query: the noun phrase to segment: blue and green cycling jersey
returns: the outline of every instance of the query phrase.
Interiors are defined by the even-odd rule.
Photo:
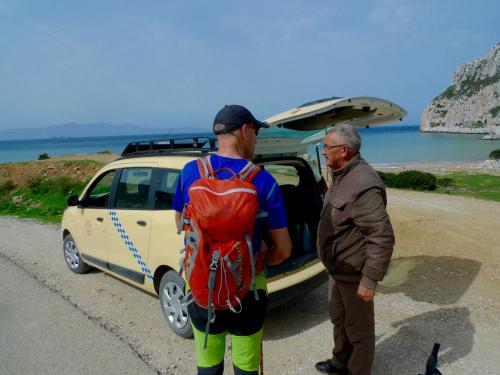
[[[262,238],[262,233],[264,229],[277,229],[284,228],[288,226],[286,211],[283,199],[278,184],[272,175],[265,170],[261,170],[254,178],[252,182],[256,188],[261,212],[266,213],[265,217],[256,218],[254,226],[254,233],[252,239],[252,244],[255,250],[260,249]],[[183,210],[184,205],[189,202],[188,190],[191,185],[200,178],[197,161],[195,160],[186,164],[179,178],[176,192],[173,203],[173,209],[179,212]],[[247,165],[247,160],[243,159],[230,158],[212,154],[210,157],[210,162],[215,172],[221,168],[229,168],[235,173],[239,172]],[[217,173],[217,178],[228,179],[233,176],[228,170],[222,170]]]

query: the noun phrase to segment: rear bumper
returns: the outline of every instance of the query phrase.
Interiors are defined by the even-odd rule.
[[[272,309],[288,302],[317,288],[327,281],[329,277],[327,272],[319,262],[319,265],[315,265],[311,268],[318,269],[319,267],[319,272],[316,272],[300,281],[289,286],[273,291],[274,284],[280,281],[285,280],[289,277],[298,276],[300,275],[293,275],[285,276],[283,279],[269,282],[269,303],[268,308]],[[301,272],[307,271],[305,270]]]

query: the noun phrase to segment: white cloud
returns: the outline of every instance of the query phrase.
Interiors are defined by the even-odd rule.
[[[418,25],[420,16],[429,10],[429,6],[424,4],[413,3],[401,1],[389,0],[383,0],[379,4],[379,6],[369,13],[369,20],[374,24],[384,27],[387,31],[394,32],[411,32]]]

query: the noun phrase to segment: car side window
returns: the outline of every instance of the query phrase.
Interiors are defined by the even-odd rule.
[[[297,170],[294,166],[284,165],[280,165],[266,164],[264,167],[277,181],[279,185],[289,184],[296,186],[300,183],[300,178]]]
[[[152,172],[152,168],[127,168],[122,170],[117,187],[116,198],[116,209],[148,209],[148,201],[150,189]]]
[[[154,201],[154,210],[167,210],[172,208],[173,200],[175,195],[177,184],[178,179],[180,175],[180,171],[178,170],[158,169],[158,177],[157,179],[158,183],[155,190]]]
[[[85,207],[92,208],[107,208],[109,198],[111,193],[113,181],[115,174],[115,170],[109,171],[99,177],[97,181],[94,185],[88,192],[85,199]]]

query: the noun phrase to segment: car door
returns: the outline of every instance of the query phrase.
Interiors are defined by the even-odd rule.
[[[255,152],[257,157],[262,156],[295,156],[307,153],[308,145],[321,142],[325,134],[325,130],[339,124],[348,124],[358,127],[368,127],[386,124],[401,120],[406,115],[406,111],[398,105],[385,99],[373,97],[347,97],[343,98],[334,97],[306,103],[275,115],[265,120],[271,127],[270,129],[263,129],[258,138]]]
[[[181,171],[178,169],[159,168],[155,170],[154,187],[154,207],[152,221],[150,253],[149,261],[152,266],[158,266],[165,265],[176,270],[180,269],[179,268],[180,249],[184,247],[184,234],[178,234],[175,222],[175,212],[172,207],[178,180]]]
[[[152,203],[151,182],[153,168],[148,166],[136,166],[121,169],[115,185],[116,189],[112,204],[108,213],[109,219],[107,223],[108,268],[119,276],[140,284],[144,284],[145,280],[153,278],[152,272],[147,264],[152,213],[151,208]]]
[[[79,207],[79,217],[77,221],[79,224],[77,230],[78,235],[77,242],[82,257],[87,261],[101,267],[106,268],[107,256],[107,247],[106,236],[107,224],[109,220],[108,207],[111,197],[116,170],[109,170],[104,172],[95,179],[84,194]]]

